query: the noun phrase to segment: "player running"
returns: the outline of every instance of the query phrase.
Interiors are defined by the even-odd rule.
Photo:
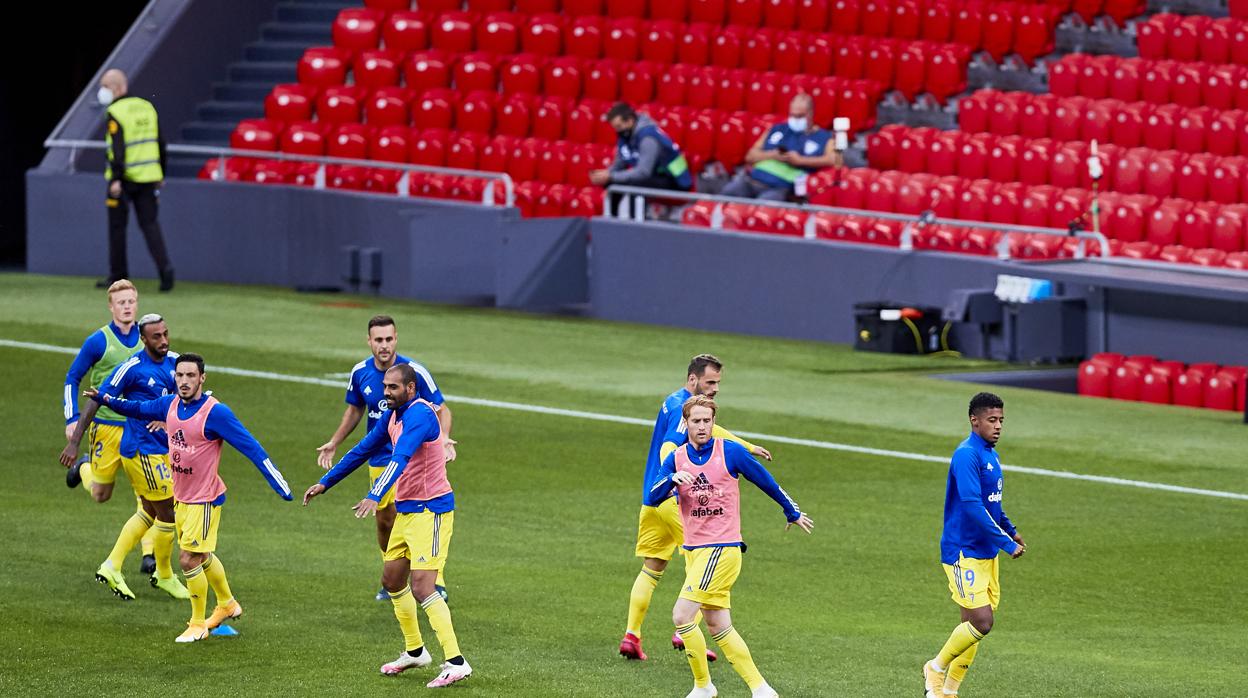
[[[336,449],[354,430],[367,412],[366,432],[371,432],[377,423],[385,420],[389,405],[384,394],[384,374],[391,366],[407,364],[415,369],[417,376],[417,395],[434,406],[443,431],[447,436],[445,449],[447,462],[456,459],[455,441],[449,437],[453,416],[431,374],[421,365],[397,353],[397,331],[394,319],[382,314],[369,319],[367,330],[367,342],[373,356],[354,365],[347,388],[345,400],[347,405],[339,426],[329,441],[318,448],[318,465],[327,470],[333,465]],[[377,540],[384,558],[396,514],[392,492],[381,502],[376,515]],[[368,457],[370,483],[378,477],[390,461],[391,447],[387,441]],[[446,598],[443,570],[439,570],[436,588]],[[389,596],[383,587],[375,597],[384,601]]]
[[[172,475],[167,462],[168,442],[163,420],[126,419],[119,449],[122,465],[142,506],[125,524],[108,558],[96,571],[96,579],[105,584],[122,600],[133,600],[135,596],[126,583],[122,570],[126,555],[135,543],[151,531],[154,536],[154,570],[150,579],[151,585],[178,599],[189,599],[189,593],[172,572],[171,561],[175,524]],[[177,392],[174,378],[176,354],[170,355],[168,328],[163,318],[155,313],[141,317],[137,325],[144,348],[117,367],[101,386],[101,391],[111,396],[144,402]],[[86,424],[91,423],[101,405],[90,400],[59,460],[68,467],[76,462],[79,443]]]
[[[794,523],[810,534],[814,523],[776,483],[771,474],[739,444],[712,436],[718,405],[706,394],[690,397],[681,408],[688,431],[688,441],[665,458],[645,496],[647,506],[658,506],[677,491],[684,532],[684,548],[688,553],[684,586],[673,609],[673,620],[684,643],[695,686],[686,698],[713,698],[719,694],[710,679],[705,639],[698,625],[698,613],[704,614],[709,631],[738,674],[745,680],[755,698],[774,698],[778,696],[756,668],[747,645],[731,624],[731,590],[740,572],[744,547],[741,535],[739,477],[743,476],[782,506],[790,528]]]
[[[1026,550],[1024,541],[1002,508],[1003,475],[996,447],[1005,421],[1001,397],[986,392],[974,395],[969,406],[971,433],[954,451],[947,480],[943,530],[941,538],[941,558],[953,601],[960,606],[961,620],[937,656],[923,665],[926,698],[939,698],[956,695],[976,654],[980,641],[991,631],[1000,597],[998,553],[1003,550],[1013,558],[1020,558]]]
[[[210,631],[226,620],[241,617],[243,609],[231,592],[222,563],[215,553],[221,511],[226,499],[226,486],[218,474],[222,442],[226,442],[252,461],[272,488],[286,501],[293,500],[289,487],[262,447],[228,407],[203,391],[205,378],[203,357],[187,352],[176,359],[175,380],[178,394],[141,402],[131,401],[89,389],[84,394],[128,417],[165,421],[172,464],[176,530],[181,551],[180,561],[190,593],[191,617],[187,628],[174,642],[187,643],[207,639]],[[210,617],[205,618],[209,585],[216,596],[217,604]]]
[[[641,644],[642,626],[654,592],[673,554],[683,541],[682,525],[675,497],[668,497],[656,506],[641,505],[635,554],[645,559],[632,588],[625,634],[620,644],[619,653],[629,659],[643,660],[647,658]],[[701,354],[692,358],[687,370],[687,384],[666,398],[657,416],[648,453],[643,483],[643,501],[647,494],[654,477],[664,459],[686,441],[687,437],[682,415],[682,406],[687,399],[695,395],[716,396],[721,382],[723,365],[718,358],[710,354]],[[736,441],[755,455],[771,460],[771,455],[766,449],[749,443],[716,425],[715,437]],[[672,641],[674,648],[684,649],[680,635],[674,635]],[[708,659],[714,661],[716,657],[713,651],[708,650]]]
[[[410,668],[428,666],[433,660],[424,646],[417,617],[417,597],[441,645],[445,657],[441,673],[426,685],[431,688],[445,687],[467,678],[473,671],[460,652],[449,608],[435,588],[437,573],[448,557],[454,521],[455,497],[446,475],[445,436],[432,404],[419,395],[417,370],[409,364],[398,364],[384,373],[384,395],[392,407],[387,418],[381,421],[318,482],[305,491],[304,505],[338,483],[388,442],[392,450],[391,461],[375,481],[367,497],[353,507],[359,519],[376,513],[380,504],[393,488],[398,511],[384,559],[382,578],[405,639],[405,650],[397,659],[380,667],[381,674],[396,675]]]
[[[75,451],[80,447],[82,430],[73,441],[80,418],[77,398],[81,382],[86,379],[90,387],[97,389],[115,368],[134,354],[140,343],[139,331],[136,325],[138,293],[132,282],[123,278],[111,284],[107,289],[108,308],[113,320],[87,337],[67,372],[62,397],[67,441],[72,440]],[[81,484],[96,502],[103,503],[111,498],[117,471],[121,464],[120,446],[125,419],[111,410],[103,409],[96,413],[94,420],[82,420],[82,424],[89,435],[89,450],[82,463],[69,463],[65,483],[72,489]],[[155,569],[154,530],[142,538],[142,573],[151,574]],[[142,501],[137,501],[136,515],[143,513]]]

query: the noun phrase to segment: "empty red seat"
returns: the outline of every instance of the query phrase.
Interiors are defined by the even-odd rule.
[[[1203,393],[1207,376],[1204,370],[1193,367],[1176,378],[1174,382],[1173,395],[1173,404],[1195,407],[1203,406],[1204,398]]]
[[[496,129],[499,134],[516,137],[525,137],[529,135],[531,127],[532,113],[535,107],[534,102],[536,98],[531,95],[523,94],[516,94],[509,97],[499,103],[495,110],[495,117]]]
[[[1248,222],[1248,206],[1238,205],[1224,205],[1219,207],[1217,214],[1214,219],[1210,235],[1210,247],[1229,253],[1236,253],[1244,249],[1244,234],[1245,226]],[[1229,254],[1227,260],[1231,261]]]
[[[1112,368],[1108,364],[1092,360],[1081,362],[1079,368],[1077,382],[1077,391],[1079,395],[1106,398],[1110,397],[1110,375]]]
[[[1024,142],[1022,138],[1015,136],[1003,136],[996,139],[990,148],[987,166],[987,174],[988,178],[998,182],[1015,181],[1018,177],[1018,159],[1020,149]]]
[[[563,44],[562,38],[563,26],[563,19],[561,15],[550,13],[543,13],[531,17],[521,36],[521,46],[523,52],[544,56],[561,56]]]
[[[683,26],[671,20],[657,20],[648,23],[640,30],[640,39],[639,54],[641,59],[663,64],[671,64],[675,62],[679,45],[677,37],[683,30]]]
[[[1175,191],[1175,179],[1182,162],[1182,155],[1172,151],[1162,151],[1154,153],[1148,162],[1142,181],[1142,192],[1161,198],[1172,196]]]
[[[1049,123],[1049,136],[1058,141],[1068,141],[1079,140],[1083,119],[1083,115],[1090,102],[1087,98],[1076,96],[1059,99],[1053,106],[1051,117]]]
[[[924,44],[920,42],[912,42],[901,48],[896,59],[896,72],[894,87],[908,100],[912,101],[919,94],[925,90],[926,82],[926,77],[925,73],[927,60]]]
[[[524,28],[525,16],[506,11],[490,12],[478,25],[476,31],[475,44],[479,51],[490,54],[505,55],[514,54],[519,50],[521,34]]]
[[[1138,61],[1119,59],[1112,61],[1111,76],[1109,87],[1109,97],[1132,103],[1140,98],[1140,70]]]
[[[1138,400],[1156,404],[1170,404],[1172,400],[1172,385],[1174,378],[1169,372],[1149,370],[1142,373]]]
[[[688,5],[689,22],[704,22],[716,25],[722,25],[727,15],[727,9],[725,0],[689,0]]]
[[[1176,244],[1178,240],[1179,228],[1190,207],[1190,203],[1176,199],[1164,199],[1154,210],[1146,229],[1147,241],[1158,247],[1166,245]]]
[[[928,145],[926,159],[926,171],[936,175],[944,176],[956,174],[958,161],[960,157],[963,134],[959,131],[943,131],[933,135]]]
[[[1144,61],[1141,66],[1139,87],[1140,97],[1143,101],[1160,104],[1168,103],[1175,70],[1175,63],[1168,61]]]
[[[403,53],[427,49],[430,45],[430,35],[429,18],[426,13],[408,10],[392,11],[383,22],[382,33],[382,41],[386,49]]]
[[[1179,115],[1175,122],[1173,147],[1177,150],[1190,153],[1198,153],[1205,150],[1205,139],[1209,110],[1201,108],[1184,109]]]
[[[283,122],[306,121],[312,118],[313,105],[317,90],[312,86],[295,83],[276,85],[265,99],[265,119]]]
[[[1152,260],[1156,260],[1161,249],[1158,245],[1149,241],[1140,241],[1142,242],[1128,243],[1124,244],[1121,249],[1121,256],[1133,259]]]
[[[457,130],[476,134],[494,133],[495,128],[495,112],[498,96],[496,92],[488,91],[474,91],[464,96],[458,104],[456,112],[455,122]]]
[[[411,108],[413,126],[420,128],[436,128],[451,129],[454,122],[454,117],[459,99],[458,93],[445,88],[437,88],[426,91],[412,103]]]
[[[1021,225],[1040,227],[1049,227],[1049,213],[1060,192],[1056,187],[1042,185],[1028,187],[1018,204],[1018,216],[1017,222]]]
[[[1059,14],[1054,7],[1048,4],[1036,4],[1028,6],[1014,5],[1019,10],[1016,19],[1013,51],[1029,65],[1034,63],[1036,58],[1049,54],[1055,49],[1055,25]]]
[[[540,93],[542,78],[542,62],[540,57],[527,54],[523,54],[514,57],[503,65],[500,80],[500,87],[504,95],[520,94],[534,95]]]
[[[621,79],[620,92],[620,100],[633,104],[640,104],[648,102],[653,98],[655,91],[656,74],[663,74],[662,70],[645,62],[641,63],[627,64]]]
[[[455,66],[453,73],[454,86],[456,90],[463,93],[475,91],[496,91],[498,86],[498,68],[495,57],[486,53],[475,53],[462,56]]]
[[[989,134],[970,134],[962,140],[961,151],[962,156],[958,162],[957,174],[968,179],[979,179],[987,176],[987,166],[991,145],[995,138]]]
[[[1078,86],[1082,63],[1087,59],[1083,54],[1071,54],[1051,64],[1049,68],[1049,87],[1052,94],[1060,96],[1071,96],[1079,94]]]
[[[865,79],[872,80],[886,86],[893,86],[896,75],[896,55],[897,44],[889,40],[872,41],[865,51],[866,62],[863,73]]]
[[[1064,169],[1069,165],[1066,161],[1067,155],[1063,153],[1060,159],[1055,159],[1060,144],[1046,138],[1028,140],[1019,156],[1019,173],[1018,180],[1023,183],[1031,185],[1047,184],[1050,180],[1050,169],[1060,166]],[[1071,186],[1066,183],[1059,186]]]
[[[406,58],[403,65],[404,79],[405,85],[417,94],[429,89],[450,87],[451,83],[452,67],[450,56],[442,51],[430,50],[411,53]]]
[[[475,42],[474,27],[478,20],[477,13],[453,11],[441,13],[432,25],[431,40],[431,47],[453,53],[465,53],[473,50]]]
[[[381,28],[385,15],[383,11],[367,8],[345,8],[339,12],[332,26],[331,34],[334,46],[353,52],[377,47],[381,37]]]
[[[1142,195],[1126,195],[1119,198],[1116,206],[1108,212],[1108,216],[1105,232],[1109,237],[1126,242],[1136,242],[1142,240],[1146,237],[1152,211],[1156,204],[1154,198]]]
[[[566,31],[564,52],[568,55],[589,59],[595,59],[602,56],[602,47],[604,18],[597,16],[582,16],[574,19]]]
[[[604,30],[603,53],[604,57],[611,58],[622,61],[636,61],[640,56],[641,39],[640,34],[640,22],[634,17],[623,17],[609,20]]]
[[[383,87],[378,89],[366,100],[364,110],[366,122],[374,126],[407,125],[409,119],[410,92],[405,88],[399,87]]]
[[[344,123],[331,128],[326,143],[326,154],[331,157],[357,159],[367,159],[370,141],[374,128],[358,123]]]
[[[319,121],[330,123],[338,123],[357,122],[361,121],[363,103],[366,96],[364,89],[356,86],[339,85],[325,88],[321,93],[317,101],[316,113]]]
[[[543,91],[546,95],[575,99],[580,97],[582,86],[581,67],[581,59],[573,57],[565,57],[551,60],[546,66],[543,77]]]
[[[1161,248],[1157,258],[1161,261],[1172,263],[1186,263],[1190,261],[1192,254],[1192,249],[1180,245],[1172,245]]]
[[[1218,372],[1206,380],[1203,389],[1202,405],[1206,408],[1222,410],[1234,410],[1236,405],[1236,382],[1232,374],[1225,372]]]
[[[1218,157],[1205,153],[1193,153],[1182,160],[1175,176],[1174,190],[1177,197],[1193,201],[1204,201],[1208,196],[1208,182],[1210,170],[1217,165]]]
[[[398,85],[399,81],[401,57],[398,53],[388,50],[371,49],[360,51],[355,58],[352,71],[356,85],[368,88],[389,87]]]
[[[344,84],[347,73],[349,54],[341,49],[333,47],[314,47],[306,50],[297,64],[297,76],[300,83],[321,87]]]
[[[565,112],[569,110],[569,101],[551,97],[541,101],[534,112],[532,131],[533,137],[550,140],[559,140],[563,138]]]
[[[287,125],[280,138],[280,147],[281,151],[294,154],[317,156],[325,155],[325,140],[322,125],[314,122],[296,122]]]
[[[442,129],[425,129],[420,131],[413,131],[413,136],[409,143],[408,159],[410,163],[437,167],[445,166],[446,151],[447,143],[450,138],[450,133]]]
[[[410,130],[404,126],[388,126],[376,130],[372,135],[368,149],[368,155],[369,159],[391,162],[407,162],[411,136]]]

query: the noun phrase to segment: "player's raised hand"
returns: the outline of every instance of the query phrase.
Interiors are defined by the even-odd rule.
[[[811,534],[814,525],[813,520],[804,513],[802,513],[797,521],[786,524],[786,531],[793,526],[796,525],[807,533]]]
[[[337,444],[332,441],[330,441],[317,448],[317,462],[320,467],[327,470],[332,467],[335,457]]]
[[[772,454],[765,448],[761,446],[755,446],[752,452],[753,455],[763,458],[768,461],[772,461]]]
[[[59,462],[67,468],[71,467],[77,461],[79,450],[79,443],[70,441],[63,449],[59,457]]]
[[[452,439],[448,438],[447,439],[444,446],[446,462],[451,462],[455,460],[457,456],[457,452],[455,447],[458,442]]]
[[[370,499],[365,498],[352,507],[356,517],[361,519],[370,516],[375,516],[378,503]]]
[[[313,498],[322,494],[326,491],[326,487],[319,483],[315,483],[306,491],[302,502],[303,506],[306,506],[311,500]]]

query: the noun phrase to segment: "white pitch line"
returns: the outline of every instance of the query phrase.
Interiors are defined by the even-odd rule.
[[[1031,475],[1084,481],[1201,496],[1248,501],[1248,494],[1198,488],[1113,477],[1013,465],[1002,465],[1003,470]],[[622,424],[650,427],[654,421],[638,418],[455,395],[445,395],[448,400],[458,403],[500,409]],[[740,431],[739,435],[752,439],[829,450],[905,460],[946,464],[949,458],[910,452],[882,449],[825,441],[790,437],[756,432]],[[267,380],[341,388],[343,381],[252,370],[208,365],[206,371]],[[44,352],[77,355],[78,349],[45,344],[0,339],[0,346]]]

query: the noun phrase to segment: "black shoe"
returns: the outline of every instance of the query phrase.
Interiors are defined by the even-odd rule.
[[[154,573],[156,569],[156,563],[154,555],[143,555],[140,568],[141,574],[150,575]],[[153,580],[153,586],[155,586],[155,582]]]
[[[83,464],[89,460],[85,457],[80,459],[73,465],[67,469],[66,476],[66,484],[68,488],[73,489],[79,487],[82,483],[82,478],[80,473],[80,469]]]
[[[174,268],[170,268],[160,273],[160,281],[159,292],[166,292],[171,291],[174,287]]]
[[[125,278],[123,277],[116,278],[110,277],[103,279],[96,282],[95,287],[98,289],[107,289],[120,278]]]

